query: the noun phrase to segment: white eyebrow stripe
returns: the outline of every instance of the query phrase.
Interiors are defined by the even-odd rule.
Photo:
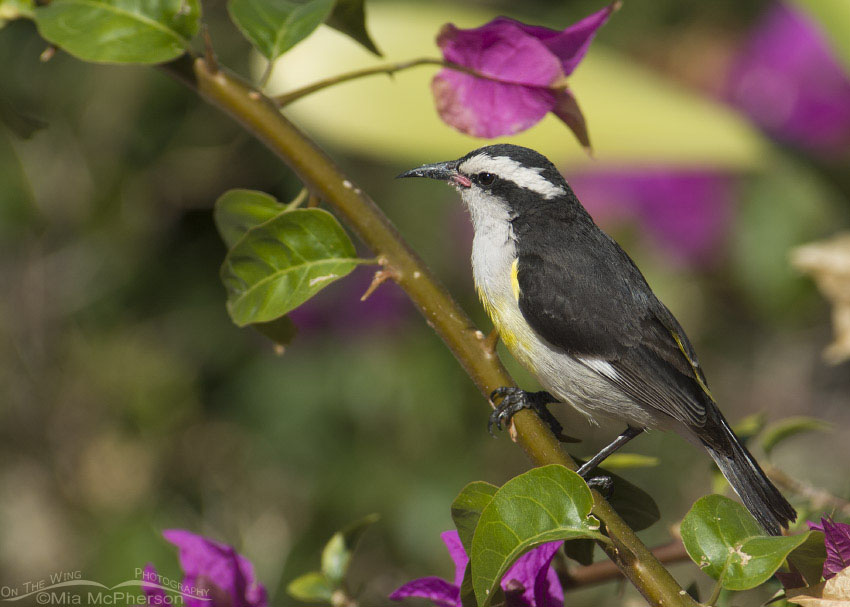
[[[535,167],[528,167],[507,156],[498,156],[492,157],[485,154],[477,154],[464,161],[459,167],[460,171],[468,175],[484,172],[490,172],[505,180],[513,182],[519,187],[533,191],[548,199],[566,194],[565,190],[561,187],[553,184],[540,174],[542,169]]]

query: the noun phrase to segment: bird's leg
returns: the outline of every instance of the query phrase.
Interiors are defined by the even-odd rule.
[[[514,414],[523,409],[533,409],[561,442],[578,442],[578,440],[564,434],[562,426],[551,412],[547,409],[547,404],[560,402],[547,391],[527,392],[515,387],[502,387],[493,391],[490,396],[491,403],[498,397],[502,398],[500,404],[496,406],[488,421],[488,430],[491,435],[495,436],[492,429],[494,425],[500,430],[508,427]]]
[[[589,472],[596,468],[604,460],[632,439],[643,432],[643,428],[636,428],[631,426],[627,426],[626,430],[589,460],[580,467],[577,471],[579,475],[586,479]]]

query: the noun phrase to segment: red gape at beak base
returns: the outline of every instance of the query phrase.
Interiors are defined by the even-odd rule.
[[[451,177],[451,181],[455,184],[462,187],[469,188],[472,184],[469,178],[460,174],[456,174]]]

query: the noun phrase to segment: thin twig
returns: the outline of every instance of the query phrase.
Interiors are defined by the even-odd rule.
[[[265,68],[259,79],[257,84],[257,88],[261,90],[265,88],[272,73],[274,68],[275,62],[274,60],[268,60]]]
[[[212,72],[217,72],[219,68],[217,59],[207,25],[203,24],[202,34],[204,45],[204,56]]]
[[[717,602],[720,597],[723,588],[722,584],[723,576],[721,576],[714,585],[710,596],[706,602],[706,605],[712,606],[716,605]]]
[[[559,572],[559,577],[564,590],[567,591],[603,583],[622,578],[622,573],[611,560],[594,563],[564,572]],[[666,564],[688,561],[689,557],[681,540],[674,540],[666,544],[654,548],[650,551],[661,563]]]
[[[468,67],[438,58],[419,58],[411,60],[360,69],[330,77],[287,93],[271,98],[279,107],[283,107],[303,97],[334,85],[353,80],[374,75],[386,74],[391,76],[397,72],[424,65],[433,65],[443,67],[468,74],[478,78],[505,84],[504,80],[477,71]],[[555,90],[562,90],[567,86],[563,81],[548,87],[539,87]]]
[[[815,487],[792,477],[767,461],[763,459],[762,466],[767,475],[783,489],[801,496],[808,500],[816,510],[829,509],[840,512],[845,516],[850,517],[850,501],[844,499],[834,495],[823,489]]]
[[[304,202],[308,200],[309,192],[307,188],[302,188],[293,200],[287,204],[287,210],[293,210],[299,208]]]

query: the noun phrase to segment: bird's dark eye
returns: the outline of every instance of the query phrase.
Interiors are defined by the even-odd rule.
[[[494,174],[487,172],[482,172],[477,174],[477,180],[479,184],[484,186],[488,186],[492,185],[495,181],[496,177]]]

